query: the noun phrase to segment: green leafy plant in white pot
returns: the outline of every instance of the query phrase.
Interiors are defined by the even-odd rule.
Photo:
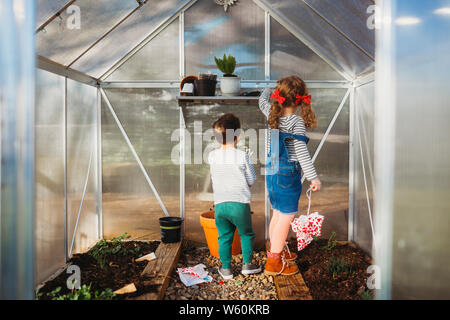
[[[234,74],[233,75],[236,65],[236,60],[234,56],[228,55],[228,58],[225,53],[222,59],[215,57],[214,58],[216,65],[221,72],[223,73],[223,77],[218,80],[220,80],[220,84],[222,95],[229,96],[238,95],[240,91],[241,87],[241,78]]]

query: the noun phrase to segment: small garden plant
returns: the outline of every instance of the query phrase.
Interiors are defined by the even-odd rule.
[[[328,272],[328,273],[332,275],[333,279],[339,274],[343,273],[347,275],[351,274],[353,271],[349,264],[344,261],[344,260],[340,258],[335,258],[333,255],[329,260],[327,268]]]
[[[236,64],[236,60],[234,56],[228,55],[228,58],[225,53],[222,59],[215,57],[214,58],[216,65],[220,71],[224,74],[224,78],[225,77],[235,76],[233,74],[235,70]]]
[[[99,291],[91,292],[91,285],[83,285],[78,289],[74,289],[70,292],[65,294],[61,293],[61,287],[58,287],[49,293],[46,294],[47,297],[51,298],[51,300],[113,300],[116,296],[111,289],[107,289],[99,293]],[[44,295],[41,293],[37,293],[37,299],[41,298]]]
[[[335,240],[336,236],[336,232],[332,232],[329,239],[328,240],[327,245],[321,248],[324,250],[330,251],[337,246],[337,240]]]
[[[369,290],[365,290],[360,296],[360,299],[363,300],[371,300],[373,299],[372,294]]]
[[[108,241],[104,239],[98,242],[88,253],[95,259],[102,269],[105,269],[108,265],[111,256],[116,255],[120,255],[125,256],[130,255],[134,257],[134,258],[138,257],[142,249],[138,246],[132,249],[128,249],[123,245],[123,241],[132,237],[125,233]]]

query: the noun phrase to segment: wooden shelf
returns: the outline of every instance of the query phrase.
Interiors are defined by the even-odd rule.
[[[257,104],[260,97],[254,96],[176,96],[179,105],[196,104],[206,104],[210,103],[229,104],[236,104],[240,103],[253,104]]]

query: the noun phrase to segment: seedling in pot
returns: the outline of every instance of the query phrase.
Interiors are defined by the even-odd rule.
[[[236,64],[236,60],[234,56],[228,55],[228,58],[225,53],[222,59],[215,57],[214,58],[216,65],[221,72],[222,72],[224,77],[235,77],[237,76],[233,74],[235,70]]]
[[[234,56],[228,55],[228,58],[225,53],[222,60],[214,56],[215,63],[219,69],[223,73],[223,77],[220,80],[220,86],[222,95],[227,96],[234,96],[239,95],[241,87],[241,78],[234,74],[236,66],[236,60]]]

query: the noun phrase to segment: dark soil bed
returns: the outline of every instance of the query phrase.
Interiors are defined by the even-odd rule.
[[[81,284],[91,285],[91,292],[97,291],[101,292],[109,288],[114,291],[123,287],[128,284],[133,283],[135,284],[137,291],[129,294],[117,295],[115,299],[125,299],[139,296],[145,293],[155,291],[156,287],[151,284],[151,279],[141,278],[141,274],[149,261],[136,262],[134,257],[130,255],[126,256],[118,255],[113,255],[109,256],[109,264],[103,270],[89,252],[81,254],[75,254],[69,263],[79,266],[81,271]],[[61,294],[69,293],[71,291],[67,288],[66,281],[70,275],[64,271],[54,279],[47,282],[39,291],[41,301],[42,300],[52,299],[46,295],[51,292],[56,288],[61,287]],[[159,245],[159,241],[127,241],[122,244],[125,248],[130,250],[140,246],[139,257],[155,251]]]
[[[316,300],[351,300],[370,299],[373,295],[366,287],[366,280],[371,275],[367,273],[367,269],[371,264],[371,258],[364,252],[352,244],[344,243],[337,243],[334,247],[329,250],[325,249],[328,243],[328,239],[319,239],[314,241],[302,251],[298,252],[297,263],[306,284],[310,291],[311,296]],[[341,259],[341,266],[345,265],[344,272],[334,272],[330,271],[330,263],[339,259]],[[297,252],[297,246],[296,239],[289,240],[289,247],[293,252]]]

